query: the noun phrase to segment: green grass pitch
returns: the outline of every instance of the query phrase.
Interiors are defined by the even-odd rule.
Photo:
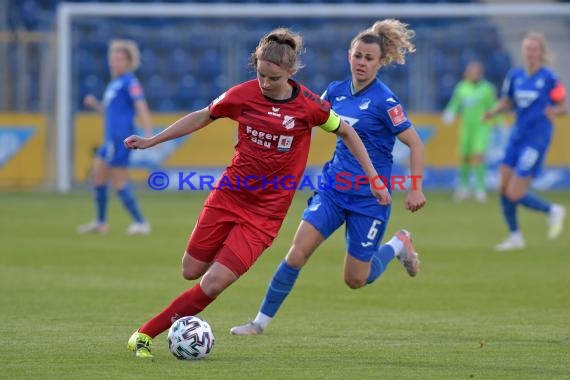
[[[317,251],[302,272],[293,292],[265,335],[254,337],[231,337],[229,328],[254,317],[274,269],[287,251],[308,194],[299,193],[277,240],[249,272],[200,315],[212,324],[216,340],[213,352],[208,359],[197,362],[178,361],[168,353],[165,334],[155,338],[154,361],[137,359],[125,349],[130,333],[182,291],[192,285],[180,276],[180,259],[205,195],[201,193],[138,193],[141,204],[154,229],[149,237],[130,237],[123,235],[129,221],[115,197],[110,201],[110,233],[105,236],[78,236],[76,225],[90,220],[93,208],[89,192],[66,195],[28,193],[4,193],[0,195],[0,379],[245,379],[429,379],[539,379],[570,378],[570,230],[554,242],[546,240],[545,216],[518,209],[528,247],[522,251],[496,254],[491,247],[507,235],[496,196],[485,204],[451,202],[449,193],[431,193],[425,209],[415,215],[403,211],[403,194],[397,194],[387,237],[402,226],[411,230],[423,263],[419,277],[411,279],[396,261],[376,283],[359,290],[349,290],[341,280],[344,251],[343,231],[339,231]],[[545,197],[570,206],[570,197],[562,193],[545,193]]]

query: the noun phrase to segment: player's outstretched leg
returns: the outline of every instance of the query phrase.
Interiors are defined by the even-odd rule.
[[[126,232],[129,235],[146,235],[150,233],[151,229],[150,224],[146,222],[140,210],[133,191],[131,186],[128,184],[120,190],[117,190],[117,194],[126,209],[132,217],[134,221],[128,228]]]
[[[269,324],[278,311],[284,301],[291,291],[299,274],[300,269],[290,266],[284,259],[277,269],[268,287],[267,292],[260,309],[255,319],[244,325],[236,326],[230,329],[231,335],[260,335]]]
[[[94,233],[105,234],[108,230],[106,222],[106,215],[108,199],[108,191],[106,185],[100,185],[94,187],[94,197],[96,209],[96,219],[86,224],[78,226],[78,232],[81,234]]]
[[[494,247],[495,251],[505,251],[523,249],[525,246],[525,242],[519,228],[517,216],[517,203],[510,200],[505,194],[500,196],[503,215],[508,226],[509,232],[509,236],[505,240]]]
[[[151,353],[152,339],[149,335],[135,331],[130,338],[127,344],[127,348],[134,353],[137,357],[148,358],[152,358],[153,356]]]

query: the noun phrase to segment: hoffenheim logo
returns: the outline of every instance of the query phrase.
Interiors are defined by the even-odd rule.
[[[359,109],[362,110],[367,110],[371,101],[370,99],[366,98],[364,98],[361,102],[359,106]]]

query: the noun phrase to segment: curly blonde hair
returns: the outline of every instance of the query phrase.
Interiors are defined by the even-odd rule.
[[[117,39],[111,41],[109,47],[109,55],[113,52],[117,51],[124,53],[127,58],[129,62],[129,69],[132,71],[136,70],[140,64],[140,53],[139,49],[137,45],[134,41],[125,39]]]
[[[410,41],[415,35],[414,31],[408,28],[409,25],[402,22],[396,19],[384,19],[386,20],[377,21],[369,28],[360,32],[351,42],[351,49],[357,41],[361,41],[365,43],[376,43],[380,46],[381,52],[381,64],[388,65],[394,62],[401,64],[405,64],[405,54],[415,52],[415,45]]]
[[[292,31],[287,28],[277,28],[269,33],[260,40],[256,49],[251,56],[251,64],[255,69],[259,60],[265,60],[273,63],[283,68],[292,70],[294,73],[304,66],[300,61],[299,56],[303,51],[303,39],[301,35]]]

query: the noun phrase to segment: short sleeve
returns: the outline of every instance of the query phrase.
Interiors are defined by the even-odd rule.
[[[129,83],[128,85],[128,89],[129,95],[132,101],[143,100],[145,99],[144,94],[142,87],[137,78],[132,78]]]
[[[243,103],[237,95],[235,94],[240,92],[237,87],[233,87],[220,95],[212,101],[209,107],[210,113],[211,118],[215,119],[227,117],[235,120],[238,117]]]
[[[379,106],[380,117],[384,122],[383,124],[391,131],[393,135],[397,135],[412,126],[412,125],[407,116],[407,114],[401,104],[394,95],[386,100]]]
[[[564,85],[559,81],[557,81],[554,86],[549,95],[550,96],[550,100],[555,103],[562,103],[565,101],[566,97],[566,91]]]
[[[331,107],[329,102],[320,98],[320,97],[305,88],[301,88],[301,95],[304,99],[307,116],[307,118],[311,126],[311,127],[320,126],[326,124],[329,120]]]
[[[564,86],[555,73],[552,73],[550,80],[550,85],[548,90],[549,92],[549,100],[554,103],[563,103],[566,98],[566,90]]]

